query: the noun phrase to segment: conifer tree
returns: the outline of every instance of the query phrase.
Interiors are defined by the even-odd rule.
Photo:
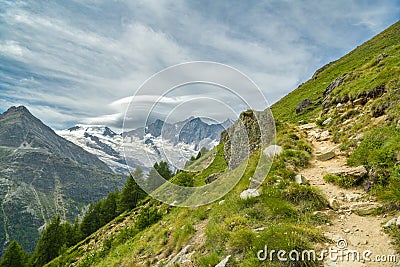
[[[119,204],[118,211],[121,212],[133,209],[141,199],[143,199],[146,194],[145,193],[136,182],[135,180],[138,179],[143,179],[143,172],[141,168],[137,167],[133,173],[127,178],[127,181],[124,187],[121,192],[119,200]]]
[[[58,256],[62,247],[66,245],[66,237],[65,226],[61,222],[60,216],[56,216],[45,229],[42,234],[38,242],[33,255],[32,254],[31,266],[42,266]]]
[[[13,240],[8,247],[5,252],[0,262],[0,267],[23,267],[27,266],[27,262],[28,256],[27,254],[19,244],[17,241]]]

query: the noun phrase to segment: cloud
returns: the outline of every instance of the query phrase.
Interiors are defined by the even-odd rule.
[[[65,128],[77,123],[95,123],[120,128],[128,104],[139,87],[153,74],[169,66],[192,60],[209,60],[231,65],[246,74],[258,84],[271,104],[311,76],[318,67],[341,56],[396,21],[400,15],[398,1],[324,1],[320,2],[286,1],[239,2],[221,1],[110,1],[103,0],[59,1],[3,1],[0,6],[0,109],[5,110],[12,104],[25,104],[46,123],[55,128]],[[197,92],[198,88],[193,87],[181,94],[165,96],[160,103],[160,108],[154,116],[162,115],[163,109],[168,110],[181,103],[205,96]],[[149,105],[159,97],[159,92],[150,89],[139,96],[143,106]],[[202,113],[200,102],[179,110],[183,114]],[[221,92],[210,96],[225,102],[233,101],[225,93]],[[138,123],[146,118],[148,114],[135,114],[135,119]],[[236,105],[236,112],[240,112],[241,106]]]

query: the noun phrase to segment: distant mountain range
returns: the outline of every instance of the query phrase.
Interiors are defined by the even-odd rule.
[[[191,117],[186,120],[174,123],[167,123],[158,119],[144,127],[118,134],[106,126],[78,125],[66,130],[56,131],[59,135],[92,153],[96,155],[114,171],[118,173],[128,173],[123,152],[123,142],[130,153],[128,155],[131,167],[140,166],[146,170],[151,167],[154,163],[162,160],[167,161],[172,161],[174,166],[183,168],[185,163],[191,156],[195,156],[202,147],[211,148],[218,144],[222,131],[234,123],[229,119],[221,123],[213,124],[207,124],[199,118]]]
[[[109,192],[121,187],[125,182],[125,177],[116,174],[102,161],[92,154],[71,142],[61,137],[35,117],[25,108],[25,107],[21,106],[10,108],[0,116],[0,221],[2,225],[0,229],[0,252],[3,252],[10,241],[16,239],[28,252],[33,250],[39,236],[40,230],[51,218],[58,214],[64,219],[72,220],[77,216],[84,206],[89,203],[105,197]]]

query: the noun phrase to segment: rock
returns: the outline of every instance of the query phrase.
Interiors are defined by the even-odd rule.
[[[295,177],[295,183],[300,184],[306,184],[308,183],[307,179],[300,174],[297,174]]]
[[[182,261],[186,260],[185,254],[186,255],[188,251],[188,250],[190,247],[190,245],[187,245],[174,257],[169,261],[168,266],[172,266],[176,263],[182,263]]]
[[[260,228],[253,229],[253,231],[258,232],[263,231],[267,228],[263,227],[258,227]]]
[[[394,218],[390,220],[384,225],[382,226],[385,228],[395,225],[396,225],[397,220],[398,219]]]
[[[376,209],[382,207],[382,205],[378,203],[374,202],[360,202],[358,203],[353,204],[348,208],[352,211],[360,215],[366,215],[371,213],[372,212]]]
[[[312,101],[308,98],[307,98],[303,100],[299,103],[298,104],[296,108],[296,114],[298,114],[302,112],[302,111],[306,109],[311,105],[312,105]]]
[[[349,229],[344,229],[343,232],[346,233],[350,233],[351,230]]]
[[[337,210],[341,209],[340,208],[340,204],[336,197],[332,197],[334,198],[330,198],[328,201],[329,207],[336,211]]]
[[[317,160],[322,161],[326,161],[331,159],[335,157],[336,155],[334,151],[332,150],[325,152],[319,152],[322,154],[317,154],[316,157]]]
[[[221,205],[225,203],[225,200],[221,200],[221,202],[220,200],[218,204]]]
[[[241,192],[240,197],[241,199],[245,199],[252,198],[260,196],[260,193],[258,189],[248,189]]]
[[[326,88],[323,93],[323,96],[326,97],[335,89],[341,85],[346,77],[347,77],[347,74],[345,74],[341,76],[332,81]]]
[[[323,131],[318,139],[321,141],[325,141],[329,139],[329,131],[327,130],[325,131]]]
[[[225,267],[229,260],[231,256],[232,255],[228,255],[228,256],[215,266],[216,267]]]
[[[387,54],[380,54],[375,62],[377,64],[381,62],[386,56],[387,58]]]
[[[357,99],[353,101],[353,105],[357,106],[360,105],[364,105],[365,103],[365,99],[361,98]]]
[[[361,198],[361,195],[359,194],[349,194],[351,193],[347,194],[346,193],[345,198],[347,202],[351,202],[356,201]]]
[[[326,125],[330,124],[333,120],[332,117],[329,117],[329,118],[325,120],[322,124],[322,125]]]
[[[306,124],[298,126],[297,127],[298,130],[309,130],[315,128],[317,126],[316,123],[308,123],[310,124]],[[400,123],[400,120],[399,121]]]
[[[308,135],[316,139],[317,140],[318,140],[320,136],[320,132],[312,130],[308,132]]]
[[[327,170],[327,174],[330,174],[338,176],[342,176],[347,177],[345,176],[361,177],[365,176],[367,173],[367,171],[365,167],[364,166],[352,167],[342,166],[344,167],[332,168],[328,168]]]
[[[397,128],[400,128],[400,118],[397,122]]]
[[[263,150],[264,155],[268,157],[272,157],[276,155],[280,155],[283,151],[283,148],[280,146],[276,145],[273,145],[269,146]]]
[[[209,184],[218,179],[221,175],[221,173],[214,173],[216,174],[212,174],[205,179],[205,183],[208,184]]]
[[[372,116],[375,118],[379,117],[385,114],[385,112],[388,107],[388,105],[379,105],[377,106],[373,106],[372,109]]]
[[[400,216],[399,216],[396,221],[396,225],[399,226],[400,226]]]
[[[339,108],[343,106],[343,104],[342,103],[338,103],[336,107]]]

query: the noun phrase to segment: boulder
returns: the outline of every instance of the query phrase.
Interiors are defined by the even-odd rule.
[[[336,155],[334,151],[333,150],[329,150],[331,151],[321,152],[317,153],[316,158],[317,160],[322,161],[326,161],[331,159],[335,157]]]
[[[296,114],[298,114],[302,112],[302,111],[306,109],[311,105],[312,105],[312,101],[308,98],[307,98],[303,100],[296,106]]]
[[[227,257],[223,259],[220,263],[219,263],[214,267],[225,267],[229,260],[231,256],[232,255],[228,255]]]
[[[352,167],[342,166],[344,167],[332,168],[328,168],[327,170],[327,174],[331,174],[333,175],[347,177],[345,176],[361,177],[365,176],[367,173],[367,171],[365,167],[364,166]]]
[[[394,218],[390,220],[384,225],[382,226],[385,228],[395,225],[396,225],[397,220],[398,219]]]
[[[209,184],[218,179],[221,175],[221,173],[214,173],[216,174],[212,174],[208,176],[205,180],[205,183],[208,184]]]
[[[268,157],[272,157],[276,155],[278,155],[282,153],[283,149],[281,146],[276,145],[273,145],[269,146],[263,150],[264,155]]]
[[[300,184],[307,184],[308,182],[308,180],[300,174],[297,174],[295,177],[295,183]]]
[[[329,118],[325,120],[322,124],[322,125],[326,125],[330,124],[333,120],[332,117],[329,117]]]
[[[310,124],[306,124],[297,126],[297,129],[300,130],[309,130],[316,127],[317,126],[316,123],[308,123]],[[399,121],[400,123],[400,120]]]
[[[258,189],[248,189],[241,192],[240,197],[242,199],[247,199],[256,197],[260,196],[260,193]]]
[[[326,97],[335,89],[341,85],[346,77],[347,77],[347,74],[345,74],[341,76],[332,81],[326,88],[323,93],[323,96]]]
[[[336,197],[333,197],[328,200],[329,207],[333,209],[334,210],[339,210],[340,208],[340,204]]]
[[[320,140],[318,141],[325,141],[329,139],[329,131],[327,130],[325,131],[323,131],[320,135],[318,139]]]

